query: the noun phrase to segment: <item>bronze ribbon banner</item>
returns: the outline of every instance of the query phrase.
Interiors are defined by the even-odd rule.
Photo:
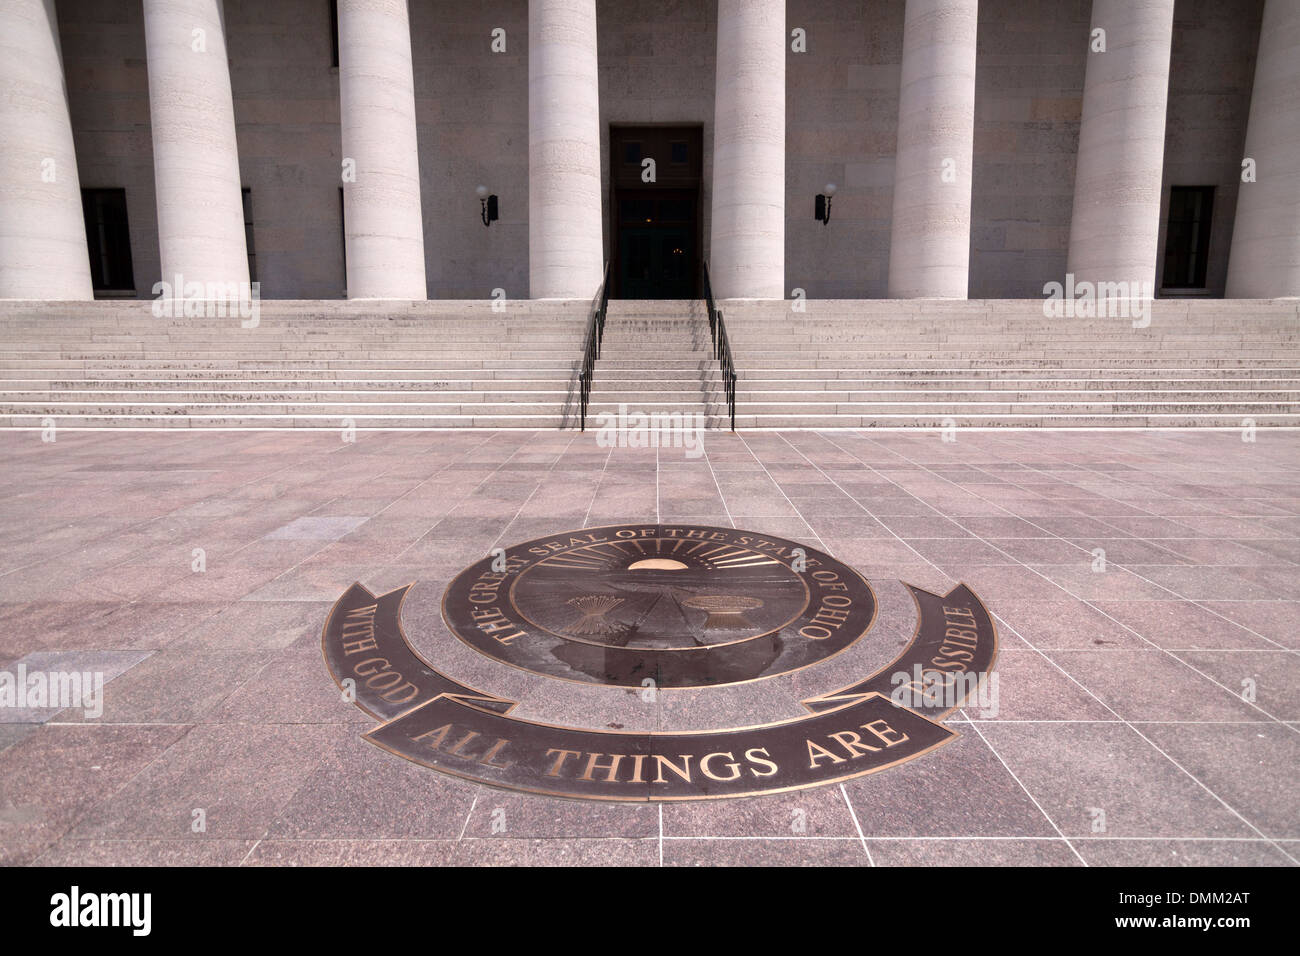
[[[360,583],[355,583],[334,605],[325,624],[322,647],[325,658],[335,681],[350,699],[366,712],[383,720],[389,720],[434,697],[463,695],[486,708],[507,712],[516,704],[476,690],[453,680],[432,667],[415,653],[400,627],[400,607],[412,584],[377,597]]]
[[[896,705],[882,695],[871,695],[849,706],[819,715],[753,727],[681,733],[586,730],[546,725],[480,709],[462,698],[440,697],[364,735],[385,749],[429,767],[491,785],[547,795],[611,801],[661,801],[736,797],[818,786],[867,774],[930,751],[957,735],[945,726]]]
[[[997,655],[996,629],[991,617],[978,597],[963,583],[942,596],[905,583],[917,607],[917,624],[912,638],[902,654],[888,665],[863,680],[837,691],[807,699],[802,704],[813,713],[834,709],[873,693],[886,694],[914,711],[938,719],[963,705],[992,669]],[[944,693],[948,687],[956,688],[958,693]]]
[[[913,639],[895,661],[858,683],[802,702],[811,715],[755,726],[686,732],[612,731],[557,726],[510,716],[517,703],[465,686],[435,669],[414,651],[401,629],[400,606],[411,585],[377,596],[357,582],[334,605],[323,629],[322,650],[334,678],[350,700],[384,723],[365,734],[366,739],[399,756],[433,769],[488,785],[537,794],[594,800],[635,802],[713,799],[773,793],[824,785],[869,774],[928,753],[958,736],[938,719],[966,701],[934,694],[934,688],[964,681],[974,689],[996,659],[997,639],[992,620],[978,598],[962,584],[942,596],[908,585],[919,612]],[[915,702],[910,707],[896,704],[901,694]]]

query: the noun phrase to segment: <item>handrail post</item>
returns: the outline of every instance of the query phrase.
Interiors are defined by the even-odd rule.
[[[735,386],[736,376],[732,354],[721,309],[717,308],[713,296],[706,261],[702,265],[702,284],[705,296],[712,344],[712,358],[720,364],[724,395],[727,401],[731,431],[735,432]]]
[[[594,374],[595,361],[599,358],[603,336],[605,318],[608,302],[608,283],[609,263],[606,262],[601,285],[588,322],[584,342],[581,367],[579,373],[580,431],[585,432],[585,422]]]

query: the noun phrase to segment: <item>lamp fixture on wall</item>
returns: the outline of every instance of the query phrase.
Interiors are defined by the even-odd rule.
[[[481,218],[485,227],[489,227],[491,222],[499,219],[498,206],[498,197],[494,194],[490,195],[487,186],[479,185],[475,191],[481,203]]]
[[[832,198],[837,190],[837,186],[833,183],[827,183],[824,187],[823,193],[815,196],[815,220],[828,224],[830,219]]]

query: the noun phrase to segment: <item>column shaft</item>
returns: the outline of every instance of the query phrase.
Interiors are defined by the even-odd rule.
[[[81,300],[93,298],[80,189],[62,64],[54,0],[8,0],[0,6],[0,253],[0,298]]]
[[[384,298],[423,299],[427,297],[422,208],[421,204],[411,41],[406,0],[338,0],[341,130],[344,163],[352,166],[344,172],[344,211],[348,298]]]
[[[1077,281],[1142,282],[1155,287],[1174,0],[1093,0],[1091,30],[1105,30],[1105,52],[1088,52],[1067,266]]]
[[[718,0],[718,13],[710,257],[709,264],[713,291],[718,298],[784,298],[785,216],[785,120],[786,24],[784,0]]]
[[[529,250],[530,294],[532,298],[591,298],[599,287],[603,270],[602,206],[596,16],[595,0],[529,0]]]
[[[891,298],[934,297],[965,298],[968,292],[978,0],[906,0],[902,70],[891,235],[889,294]]]
[[[1292,0],[1267,0],[1263,14],[1244,155],[1254,160],[1256,181],[1239,187],[1226,290],[1227,297],[1262,298],[1300,296],[1300,4]]]
[[[143,0],[161,268],[163,281],[172,282],[179,276],[185,284],[247,284],[248,274],[241,186],[224,21],[221,0]]]

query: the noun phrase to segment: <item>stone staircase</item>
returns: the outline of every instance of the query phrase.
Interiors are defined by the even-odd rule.
[[[40,428],[51,420],[60,428],[325,428],[576,427],[576,373],[590,302],[530,302],[443,301],[401,302],[263,301],[258,327],[242,329],[238,318],[154,318],[148,302],[43,303],[0,301],[0,428]],[[1129,319],[1045,319],[1040,301],[808,301],[804,312],[793,312],[790,302],[723,301],[738,373],[737,429],[785,427],[1239,427],[1300,426],[1300,315],[1296,301],[1162,300],[1154,303],[1151,326],[1136,330]],[[726,427],[726,408],[702,302],[611,302],[604,345],[593,383],[587,427],[598,427],[602,413],[703,412],[709,427]]]
[[[0,302],[0,427],[39,428],[48,418],[61,428],[339,428],[349,422],[357,428],[562,427],[575,401],[574,378],[589,302],[505,302],[497,312],[488,301],[373,302],[276,300],[262,303],[258,327],[244,330],[238,318],[154,318],[149,302],[37,303]]]
[[[808,301],[800,314],[787,302],[732,301],[722,305],[738,371],[736,427],[1058,427],[1241,427],[1248,418],[1258,426],[1300,426],[1300,304],[1293,300],[1156,300],[1147,328],[1134,328],[1132,318],[1045,318],[1041,301],[1016,300]]]
[[[730,427],[718,362],[713,359],[706,304],[699,300],[610,300],[600,360],[596,364],[588,414],[588,428],[599,427],[601,415],[619,415],[621,410],[649,415],[681,413],[689,415],[704,414],[707,428]]]

